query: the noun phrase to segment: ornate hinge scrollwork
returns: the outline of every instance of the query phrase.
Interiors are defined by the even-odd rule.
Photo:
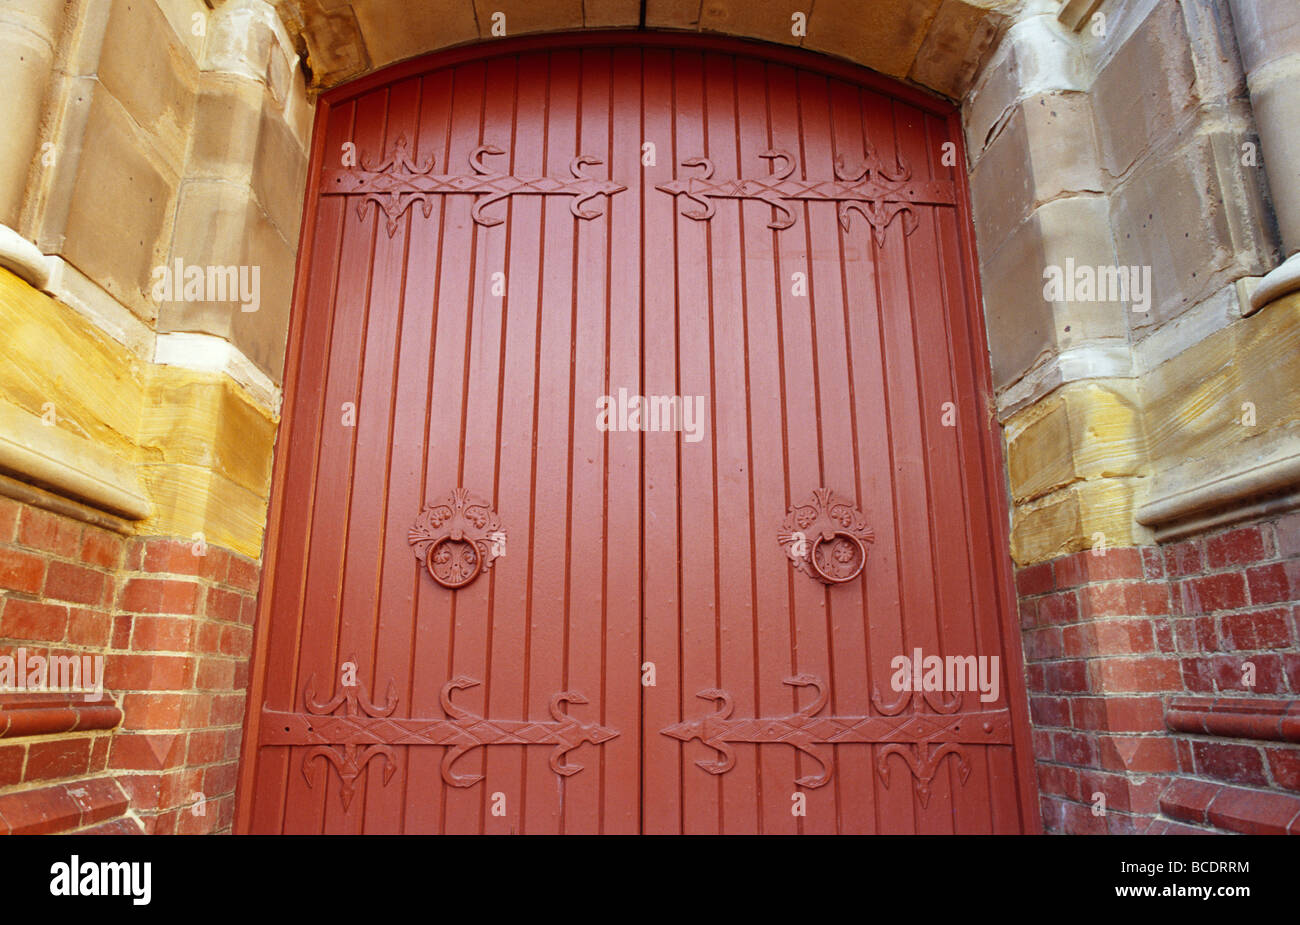
[[[569,164],[570,177],[519,177],[493,171],[483,163],[484,155],[504,155],[503,149],[487,144],[475,148],[468,157],[471,174],[433,174],[433,157],[417,163],[413,159],[405,136],[400,134],[387,158],[378,163],[371,161],[360,167],[327,168],[322,171],[320,195],[360,196],[356,214],[363,219],[367,205],[373,202],[386,218],[387,233],[391,237],[395,233],[400,216],[415,203],[419,203],[426,219],[431,213],[433,195],[472,194],[478,197],[470,213],[474,221],[487,227],[501,224],[504,219],[484,214],[485,207],[514,195],[571,196],[570,210],[577,219],[591,219],[603,214],[597,210],[585,208],[585,204],[599,196],[611,196],[626,189],[623,185],[584,175],[584,167],[602,164],[599,158],[583,154],[572,158]]]
[[[446,785],[465,789],[481,781],[482,775],[454,773],[452,765],[473,749],[495,745],[554,745],[548,764],[556,774],[566,777],[584,770],[581,765],[566,763],[565,755],[584,744],[600,745],[620,735],[618,731],[596,723],[584,723],[567,713],[567,704],[587,703],[585,696],[573,690],[553,694],[549,706],[552,719],[539,721],[486,718],[452,702],[452,691],[475,687],[482,682],[461,675],[443,684],[439,701],[448,718],[391,718],[397,702],[391,681],[383,708],[372,704],[362,685],[344,686],[342,692],[323,705],[314,699],[314,677],[308,681],[304,694],[306,712],[277,711],[263,705],[259,745],[309,746],[301,767],[309,788],[316,784],[312,759],[325,758],[335,769],[341,780],[340,797],[346,811],[355,793],[357,779],[370,761],[380,757],[386,762],[382,782],[385,787],[398,767],[394,751],[395,746],[446,746],[440,773]]]
[[[398,767],[392,747],[382,743],[360,743],[353,741],[343,741],[338,743],[314,744],[304,757],[302,769],[304,777],[309,787],[314,786],[313,760],[320,757],[333,765],[341,780],[340,796],[345,810],[349,807],[355,792],[355,782],[370,761],[379,757],[384,763],[383,782],[386,786]],[[386,692],[384,707],[379,707],[372,703],[365,688],[357,684],[343,684],[333,698],[324,703],[317,702],[315,695],[315,674],[309,677],[304,690],[304,706],[309,716],[326,717],[342,710],[341,716],[350,720],[362,717],[381,719],[390,716],[398,703],[391,680]],[[345,665],[355,671],[356,660],[354,656]]]
[[[793,226],[797,218],[790,204],[797,201],[836,201],[839,222],[846,231],[850,227],[850,212],[857,212],[871,225],[878,245],[883,245],[887,228],[898,214],[903,213],[903,234],[911,234],[918,225],[914,206],[922,204],[954,205],[956,200],[953,183],[941,180],[911,180],[911,167],[898,159],[892,169],[885,165],[872,145],[867,144],[864,160],[850,168],[842,154],[835,159],[833,180],[805,180],[792,177],[797,162],[789,152],[773,149],[758,155],[772,162],[771,173],[765,177],[713,180],[714,165],[708,157],[701,156],[683,160],[681,166],[702,168],[702,175],[683,178],[657,185],[657,189],[692,201],[697,207],[684,207],[681,214],[696,220],[710,220],[715,212],[714,199],[721,198],[758,200],[767,203],[777,213],[767,225],[775,230]]]
[[[833,773],[833,744],[870,744],[883,746],[877,753],[877,770],[886,788],[890,781],[887,759],[893,754],[901,758],[912,773],[915,791],[924,808],[931,798],[931,783],[943,759],[951,755],[957,760],[960,780],[964,785],[971,771],[964,745],[1010,745],[1010,717],[1007,709],[960,712],[963,694],[944,701],[928,691],[921,695],[935,713],[924,713],[910,691],[894,704],[884,704],[877,690],[872,699],[880,714],[818,716],[829,700],[829,691],[821,679],[810,673],[784,679],[786,684],[815,689],[815,701],[795,713],[775,717],[731,718],[733,707],[731,695],[723,689],[701,690],[697,696],[718,704],[714,714],[678,723],[661,730],[662,734],[686,743],[695,738],[718,753],[718,759],[696,761],[698,767],[712,774],[723,774],[735,766],[734,743],[788,744],[814,761],[819,769],[794,781],[800,787],[817,788],[828,783]]]

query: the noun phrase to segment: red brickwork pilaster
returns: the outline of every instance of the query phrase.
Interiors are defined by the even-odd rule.
[[[233,814],[233,796],[244,707],[259,565],[221,548],[173,538],[131,538],[0,497],[0,655],[12,655],[21,647],[30,655],[103,655],[106,701],[120,708],[122,721],[113,728],[74,728],[30,736],[0,732],[0,831],[60,831],[83,830],[201,833],[229,830]],[[0,720],[17,707],[21,695],[0,695]]]
[[[1048,831],[1070,833],[1300,830],[1300,634],[1296,625],[1300,599],[1300,513],[1162,546],[1083,552],[1019,570],[1017,584],[1044,825]]]

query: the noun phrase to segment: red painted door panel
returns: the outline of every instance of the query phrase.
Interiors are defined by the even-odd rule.
[[[944,106],[845,69],[826,70],[794,55],[692,41],[609,35],[576,47],[533,40],[485,57],[470,51],[403,66],[325,97],[318,116],[239,798],[239,828],[259,832],[1010,832],[1037,828],[1026,759],[1024,692],[1007,582],[997,459],[985,416],[986,373],[960,172],[944,154],[959,128]],[[500,528],[478,576],[456,591],[438,584],[408,542],[418,514],[432,506],[435,524],[471,523],[435,511],[461,487],[497,515]],[[827,488],[873,530],[861,575],[840,583],[818,582],[781,541],[814,491]],[[899,693],[890,660],[913,653],[1000,658],[1000,695]],[[701,411],[670,429],[620,428],[619,391]],[[854,542],[836,526],[806,548],[852,566]]]

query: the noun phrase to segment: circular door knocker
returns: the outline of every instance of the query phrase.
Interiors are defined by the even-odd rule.
[[[867,561],[867,544],[874,542],[874,531],[866,523],[864,516],[850,504],[837,500],[830,489],[817,488],[807,502],[790,507],[777,538],[796,567],[811,577],[828,585],[852,581],[862,573]]]
[[[849,532],[840,530],[833,533],[828,541],[825,536],[818,536],[812,545],[809,558],[810,563],[820,579],[827,583],[843,583],[857,577],[865,566],[867,553],[863,541]]]
[[[441,586],[453,590],[465,587],[491,566],[496,558],[505,555],[506,532],[494,510],[485,502],[462,488],[457,488],[443,501],[428,505],[421,511],[407,538],[415,556],[423,565],[430,577]]]
[[[475,543],[465,540],[456,540],[448,536],[443,536],[428,546],[428,550],[425,557],[425,566],[430,576],[442,586],[452,589],[463,587],[473,581],[482,570],[484,557],[479,552]]]

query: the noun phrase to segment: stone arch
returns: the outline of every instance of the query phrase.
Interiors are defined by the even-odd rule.
[[[842,59],[957,100],[963,96],[1020,4],[1015,0],[875,0],[871,3],[785,0],[761,10],[746,0],[701,0],[697,3],[662,0],[561,0],[542,3],[525,0],[416,0],[359,0],[341,4],[318,0],[280,0],[276,4],[308,71],[311,88],[328,89],[403,60],[456,46],[497,40],[502,27],[506,36],[607,29],[700,33],[759,40],[787,47],[797,47]]]

